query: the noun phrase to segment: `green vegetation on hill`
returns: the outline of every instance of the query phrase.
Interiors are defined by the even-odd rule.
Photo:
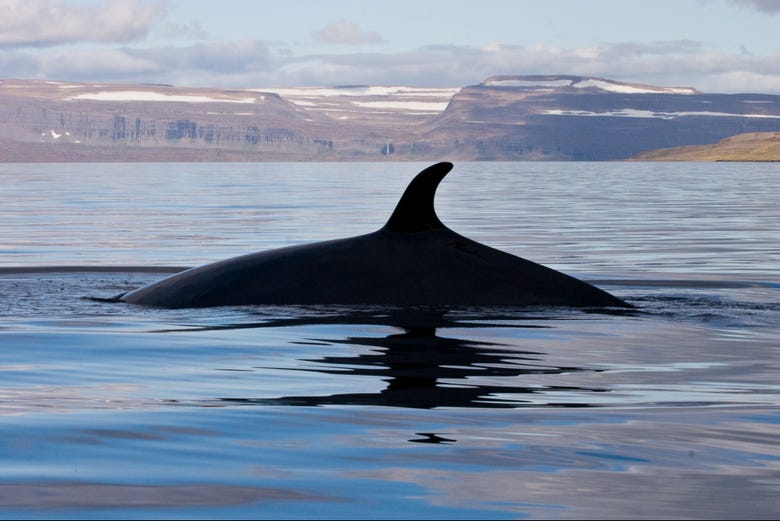
[[[759,132],[740,134],[724,139],[716,144],[678,147],[661,149],[641,153],[631,157],[632,161],[780,161],[780,132]]]

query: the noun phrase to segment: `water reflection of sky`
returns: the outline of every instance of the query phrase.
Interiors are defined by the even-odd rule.
[[[13,517],[105,516],[375,518],[379,509],[398,518],[626,517],[644,507],[649,516],[733,517],[745,511],[772,518],[780,459],[776,342],[769,326],[753,328],[753,335],[734,335],[703,318],[670,316],[667,302],[642,311],[614,315],[560,310],[456,310],[434,315],[383,308],[239,308],[163,311],[61,296],[53,300],[29,298],[0,320],[0,415],[0,513]],[[57,293],[101,296],[157,275],[148,273],[71,272],[34,277],[6,276],[18,293],[58,287]]]
[[[635,513],[640,506],[652,517],[682,517],[731,518],[748,510],[758,517],[772,517],[780,459],[768,449],[776,446],[778,415],[761,409],[717,409],[613,410],[609,409],[435,410],[329,406],[325,407],[229,407],[107,412],[96,418],[94,411],[61,415],[55,428],[48,415],[22,415],[0,425],[0,440],[8,441],[8,433],[24,433],[24,443],[3,444],[2,511],[50,508],[52,512],[100,514],[118,509],[133,516],[164,510],[167,515],[185,517],[219,512],[222,517],[378,517],[376,508],[393,509],[393,518],[496,517],[590,518]],[[409,443],[424,437],[448,441],[436,443]]]
[[[189,266],[263,249],[373,232],[385,222],[408,181],[426,164],[235,163],[227,164],[120,164],[0,165],[4,188],[0,198],[0,265],[100,264]],[[554,163],[458,163],[439,188],[436,207],[446,225],[473,239],[564,271],[596,277],[653,273],[716,276],[726,273],[753,280],[776,280],[780,265],[776,237],[780,234],[774,208],[779,197],[776,164]]]
[[[545,518],[706,518],[777,517],[780,423],[778,266],[775,165],[503,164],[459,164],[441,187],[437,206],[444,221],[460,233],[538,261],[584,274],[639,307],[638,312],[611,314],[566,310],[453,310],[437,315],[384,309],[240,308],[165,311],[139,308],[82,297],[109,297],[164,276],[164,271],[105,269],[109,265],[188,265],[264,248],[373,231],[384,222],[408,178],[397,174],[404,165],[170,165],[163,175],[155,165],[60,165],[4,165],[0,236],[0,517],[355,518]],[[7,270],[22,265],[89,264],[91,269],[64,271]]]

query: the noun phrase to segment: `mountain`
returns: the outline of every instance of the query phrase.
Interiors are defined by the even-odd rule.
[[[775,161],[780,161],[780,132],[765,132],[761,133],[749,133],[741,134],[724,139],[715,144],[677,147],[640,153],[631,159],[637,161]]]
[[[267,142],[276,151],[298,154],[306,133],[315,132],[328,123],[322,118],[315,116],[274,94],[250,91],[231,91],[211,89],[191,89],[160,85],[92,84],[44,81],[7,80],[0,82],[0,137],[6,148],[24,159],[32,151],[46,159],[53,157],[61,160],[97,158],[104,160],[188,158],[210,158],[222,154],[239,156]]]
[[[349,85],[345,86],[229,90],[146,85],[15,80],[0,80],[0,161],[77,161],[364,160],[619,160],[660,148],[709,144],[743,132],[780,132],[780,96],[761,94],[706,94],[689,87],[658,87],[585,76],[549,75],[545,76],[494,76],[479,84],[460,88],[441,88]]]
[[[613,160],[628,158],[643,151],[682,145],[708,144],[738,133],[780,131],[780,96],[753,94],[704,94],[692,88],[667,88],[617,82],[600,78],[572,76],[496,76],[478,85],[464,88],[455,95],[447,109],[432,122],[430,135],[449,143],[456,141],[461,151],[469,150],[473,159]]]

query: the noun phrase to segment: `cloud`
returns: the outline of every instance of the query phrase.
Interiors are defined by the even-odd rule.
[[[86,49],[76,52],[60,49],[51,49],[39,56],[38,63],[41,70],[45,70],[47,78],[63,79],[78,78],[88,81],[92,78],[102,81],[132,79],[146,77],[162,72],[160,64],[142,57],[136,57],[122,49],[113,49],[99,48],[97,49]]]
[[[190,45],[98,46],[67,46],[47,48],[0,49],[0,70],[4,77],[55,79],[73,81],[121,81],[141,83],[168,83],[185,86],[222,87],[227,88],[354,84],[370,84],[456,87],[476,84],[493,75],[536,74],[568,74],[605,77],[611,79],[662,86],[690,86],[706,92],[753,92],[780,93],[780,55],[746,55],[740,52],[728,53],[695,41],[681,40],[649,42],[613,42],[584,47],[568,48],[541,45],[531,46],[493,44],[483,47],[456,45],[430,45],[402,52],[355,52],[300,54],[293,47],[251,39],[197,42]]]
[[[46,48],[0,49],[0,69],[3,77],[49,79],[70,81],[101,82],[119,81],[134,83],[169,83],[187,86],[211,86],[220,87],[253,86],[258,78],[269,78],[274,71],[285,64],[289,58],[273,52],[265,42],[250,40],[209,44],[199,43],[183,46],[133,47],[120,47],[98,46],[94,47],[66,46]]]
[[[739,5],[755,9],[761,12],[771,14],[780,13],[780,0],[731,0],[735,3]]]
[[[201,40],[209,38],[209,34],[201,25],[198,21],[193,21],[188,24],[169,23],[164,25],[162,29],[164,37],[174,39],[180,39]]]
[[[217,43],[199,43],[187,46],[171,46],[136,49],[127,49],[123,52],[136,59],[156,63],[160,70],[171,71],[175,74],[179,71],[199,71],[202,76],[212,78],[228,73],[246,73],[259,70],[264,71],[273,67],[270,48],[266,43],[255,40],[245,39],[241,40]]]
[[[25,78],[35,78],[40,77],[43,69],[38,62],[38,58],[35,54],[21,50],[5,51],[0,46],[0,70],[4,77]]]
[[[752,57],[709,50],[702,44],[686,41],[667,42],[602,44],[592,47],[571,49],[547,46],[492,45],[484,48],[453,45],[433,45],[402,53],[372,53],[326,54],[301,57],[285,66],[269,70],[265,85],[298,85],[313,84],[328,85],[350,83],[431,86],[460,86],[478,84],[491,75],[538,74],[568,74],[603,77],[618,80],[662,86],[690,86],[706,92],[780,92],[780,61],[777,56]]]
[[[342,19],[328,24],[322,29],[312,34],[315,40],[322,43],[333,44],[355,45],[381,43],[385,41],[378,33],[362,31],[357,23],[347,20]]]
[[[105,3],[97,6],[68,4],[63,0],[0,0],[0,11],[3,15],[0,19],[0,46],[52,46],[65,43],[80,42],[125,43],[139,40],[145,37],[153,25],[159,23],[166,13],[163,4],[146,2],[142,3],[138,0],[109,0]]]
[[[599,46],[601,55],[633,56],[637,57],[652,55],[666,55],[693,54],[699,53],[703,51],[704,47],[702,43],[690,40],[672,40],[670,41],[661,41],[637,43],[635,42],[605,43]]]

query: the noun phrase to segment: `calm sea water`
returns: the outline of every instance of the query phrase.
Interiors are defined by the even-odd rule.
[[[639,307],[638,311],[615,315],[556,309],[456,309],[434,316],[415,310],[385,308],[251,307],[169,311],[96,301],[155,280],[177,269],[273,247],[367,233],[383,225],[406,185],[425,164],[0,164],[0,518],[51,518],[778,518],[780,505],[780,164],[602,163],[458,163],[439,188],[436,207],[444,223],[463,235],[593,282]]]

